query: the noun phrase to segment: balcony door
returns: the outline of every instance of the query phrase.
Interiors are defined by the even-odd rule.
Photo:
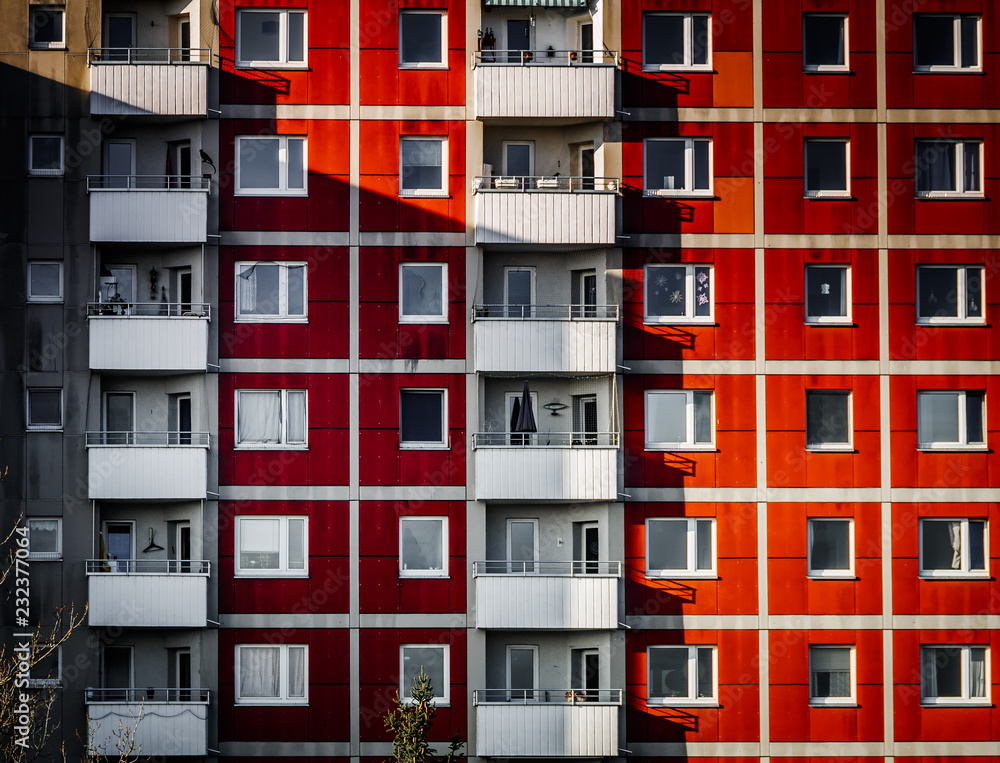
[[[579,35],[578,40],[580,52],[580,63],[593,63],[594,58],[593,54],[594,48],[594,28],[592,22],[584,22],[579,24]]]
[[[192,698],[192,663],[190,649],[184,648],[172,649],[169,682],[168,687],[173,690],[170,694],[176,695],[167,699],[183,702],[190,702]]]
[[[518,188],[523,188],[529,183],[528,179],[534,175],[534,141],[505,141],[503,145],[503,177],[508,178],[515,178]]]
[[[115,314],[123,314],[128,309],[123,306],[136,302],[135,284],[136,280],[136,267],[132,265],[109,265],[102,269],[99,301],[109,304],[110,308],[117,311]],[[115,303],[125,303],[121,308],[114,308]]]
[[[538,647],[533,645],[508,645],[507,650],[507,687],[509,691],[508,699],[512,701],[537,701],[538,677]]]
[[[129,571],[130,565],[135,556],[134,535],[134,525],[130,522],[105,522],[104,526],[106,542],[106,549],[111,570],[124,573]]]
[[[129,13],[109,13],[104,15],[104,36],[103,41],[106,55],[109,60],[118,61],[125,61],[129,59],[130,49],[136,48],[136,15]]]
[[[192,571],[191,556],[191,527],[189,521],[171,523],[169,528],[170,536],[170,552],[169,557],[173,563],[171,566],[172,570],[182,573],[188,573]]]
[[[192,311],[192,283],[193,285],[191,268],[176,268],[171,270],[171,301],[176,303],[176,314],[183,315]]]
[[[596,648],[571,649],[571,687],[575,694],[575,701],[586,701],[595,702],[599,700],[600,677],[600,654]]]
[[[191,27],[189,15],[185,14],[177,16],[172,19],[173,26],[174,48],[171,60],[185,62],[191,60]]]
[[[170,444],[187,445],[192,444],[192,403],[190,394],[185,393],[169,396],[168,405],[172,428],[171,436],[169,440]]]
[[[103,147],[103,173],[106,177],[103,187],[125,189],[130,188],[130,176],[135,175],[135,142],[131,140],[106,140]]]
[[[190,141],[174,141],[168,143],[168,153],[166,170],[165,174],[168,175],[168,186],[175,188],[190,188],[192,173],[192,157]]]
[[[104,403],[104,444],[111,445],[134,445],[134,416],[135,394],[131,392],[106,392]]]
[[[535,563],[538,559],[538,519],[507,519],[507,548],[508,572],[515,573],[534,573],[536,568]]]
[[[535,268],[526,266],[505,267],[504,294],[505,316],[509,318],[531,318],[535,287]]]
[[[506,28],[507,38],[508,63],[520,63],[522,59],[522,51],[531,51],[530,38],[530,23],[529,19],[508,19]]]
[[[575,572],[586,574],[595,574],[599,572],[600,548],[600,535],[598,522],[578,523],[574,530],[574,550]]]
[[[574,305],[579,305],[579,309],[573,309],[573,316],[577,318],[594,318],[597,314],[597,278],[595,270],[582,270],[573,272],[572,294]]]
[[[597,410],[597,395],[574,395],[572,399],[573,407],[573,445],[598,445]]]
[[[584,190],[594,190],[595,186],[595,149],[592,144],[583,146],[579,148],[579,168],[581,179],[581,188]]]
[[[133,667],[133,647],[105,646],[102,655],[101,686],[105,690],[103,699],[111,701],[125,702],[129,701],[128,690],[133,687],[134,678]]]

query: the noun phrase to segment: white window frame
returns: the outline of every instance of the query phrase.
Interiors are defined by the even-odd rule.
[[[26,289],[27,301],[34,303],[61,303],[64,299],[64,276],[63,263],[55,261],[37,261],[33,260],[28,262],[28,268]],[[59,292],[57,296],[43,295],[33,295],[31,289],[31,269],[37,265],[58,266],[58,276]]]
[[[234,321],[238,323],[308,323],[308,263],[304,261],[274,261],[252,260],[250,261],[236,261],[235,266],[235,290],[234,294],[235,312]],[[257,265],[278,266],[279,270],[278,297],[278,312],[265,314],[242,314],[240,304],[240,284],[242,268]],[[288,315],[288,271],[289,267],[301,267],[303,274],[303,315]]]
[[[657,706],[694,705],[718,705],[718,649],[716,645],[708,644],[664,644],[664,645],[647,645],[647,705]],[[650,657],[651,652],[657,649],[686,649],[688,653],[688,697],[653,697],[650,690],[652,686],[652,669]],[[697,650],[706,648],[712,650],[712,676],[713,684],[711,697],[697,697],[698,676],[697,667]]]
[[[853,392],[849,390],[825,389],[806,389],[806,450],[811,451],[853,451]],[[808,435],[808,398],[811,393],[821,395],[841,395],[847,397],[847,429],[848,441],[841,443],[810,443]]]
[[[835,138],[805,138],[803,142],[803,193],[805,198],[851,198],[851,148],[849,139]],[[845,189],[817,190],[809,189],[808,156],[810,145],[818,143],[835,143],[844,145],[845,171],[844,181]]]
[[[309,397],[307,389],[239,388],[235,389],[234,448],[238,450],[308,450],[309,424]],[[239,434],[239,412],[240,398],[243,393],[263,393],[267,392],[280,392],[281,430],[281,442],[275,443],[251,442],[243,443],[238,440]],[[303,392],[305,398],[304,413],[304,442],[288,442],[288,408],[287,393],[291,392]]]
[[[448,188],[449,181],[448,166],[448,138],[444,136],[400,135],[399,142],[399,170],[398,174],[399,192],[400,197],[448,197],[449,193]],[[436,141],[441,143],[441,187],[436,189],[404,189],[402,181],[404,168],[403,163],[403,141]]]
[[[852,266],[845,264],[825,264],[807,263],[804,272],[805,316],[805,324],[853,324],[852,311],[853,300],[852,289]],[[808,280],[810,270],[819,270],[822,269],[844,271],[845,316],[826,316],[814,315],[810,314]]]
[[[235,649],[234,694],[236,705],[309,705],[309,651],[308,644],[298,643],[284,644],[262,643],[237,643]],[[277,697],[241,697],[240,673],[241,650],[245,648],[276,648],[280,651],[279,664],[279,689]],[[291,648],[303,648],[304,682],[303,680],[304,697],[289,697],[289,660],[288,653]]]
[[[715,274],[715,268],[713,263],[645,263],[643,270],[643,320],[645,324],[665,324],[714,323]],[[685,314],[680,316],[670,316],[650,315],[647,308],[648,302],[648,286],[650,282],[650,272],[660,267],[685,267]],[[698,268],[709,268],[709,305],[710,313],[706,316],[695,316],[696,307],[695,303],[696,291],[695,279]]]
[[[398,26],[398,69],[448,69],[448,14],[441,10],[400,8]],[[441,20],[441,57],[439,62],[409,62],[402,60],[403,40],[403,30],[402,17],[406,15],[438,15]]]
[[[307,515],[241,515],[236,517],[236,528],[234,542],[234,576],[239,577],[248,577],[259,578],[266,577],[301,578],[309,576],[309,524]],[[277,569],[245,568],[241,567],[242,536],[244,523],[257,520],[279,521],[279,538],[278,547],[279,565]],[[303,520],[303,549],[304,569],[289,569],[289,541],[290,535],[288,527],[290,520]]]
[[[918,541],[919,578],[989,578],[990,570],[989,520],[985,517],[923,517],[919,518]],[[923,538],[926,522],[959,522],[961,534],[961,566],[958,570],[925,569],[923,555],[924,546]],[[969,528],[970,520],[984,523],[983,546],[984,570],[971,570],[971,548]]]
[[[702,12],[666,12],[650,11],[642,13],[642,67],[644,71],[680,71],[684,70],[711,71],[713,63],[713,24],[711,14]],[[646,55],[647,46],[646,41],[646,28],[645,19],[652,16],[678,16],[684,18],[684,64],[659,64],[647,62]],[[707,17],[706,64],[693,64],[693,16]]]
[[[717,578],[717,522],[716,517],[700,516],[690,517],[651,517],[646,519],[645,538],[645,576],[650,579],[703,578]],[[688,565],[687,569],[655,569],[650,566],[650,528],[654,523],[673,522],[677,523],[686,522],[686,540]],[[706,569],[697,569],[697,525],[698,521],[710,521],[711,557],[711,567]]]
[[[509,146],[515,146],[519,145],[528,146],[529,150],[529,172],[528,177],[534,176],[535,158],[535,141],[531,140],[504,140],[502,143],[502,166],[503,170],[502,177],[520,177],[511,174],[509,171],[507,150]]]
[[[307,196],[309,168],[308,161],[308,140],[306,135],[244,135],[235,137],[235,184],[234,195],[241,196]],[[245,141],[264,141],[266,140],[278,140],[279,184],[278,188],[252,188],[242,189],[241,184],[241,143]],[[300,140],[302,144],[303,178],[303,188],[288,188],[288,140]]]
[[[36,177],[58,177],[64,175],[65,161],[65,141],[63,135],[37,133],[28,136],[28,175]],[[59,141],[59,165],[58,169],[38,169],[34,168],[34,143],[36,139],[55,139]]]
[[[987,428],[986,397],[983,392],[982,421],[982,427],[984,442],[980,443],[968,443],[968,424],[966,395],[969,391],[981,393],[977,390],[917,390],[917,422],[918,450],[986,450],[988,434]],[[949,395],[958,395],[957,412],[959,438],[959,442],[920,442],[920,396],[934,394]]]
[[[981,14],[971,13],[927,13],[925,14],[914,14],[914,16],[936,16],[940,18],[950,18],[953,28],[953,51],[954,57],[952,65],[922,66],[917,65],[917,50],[916,23],[913,24],[913,69],[914,73],[934,72],[951,73],[982,72],[983,50],[982,19]],[[963,17],[973,17],[977,19],[977,65],[970,67],[961,67],[961,21]]]
[[[288,8],[258,7],[254,8],[236,8],[236,26],[235,55],[237,68],[254,69],[303,69],[308,67],[309,40],[308,13],[306,9]],[[275,61],[256,61],[242,60],[242,15],[251,13],[279,13],[279,59]],[[303,61],[291,61],[287,60],[288,52],[288,17],[292,14],[300,14],[303,18]]]
[[[399,446],[401,450],[450,450],[450,435],[448,427],[448,388],[422,388],[406,387],[399,390]],[[439,392],[441,396],[442,436],[442,441],[402,441],[402,393],[434,394]]]
[[[809,649],[809,683],[810,697],[809,702],[810,706],[855,706],[857,702],[857,678],[856,649],[855,645],[823,644],[810,644]],[[813,695],[813,652],[817,650],[832,650],[830,649],[848,650],[849,654],[850,685],[851,689],[850,696],[846,697],[822,697]]]
[[[644,408],[645,430],[646,434],[645,449],[649,451],[681,451],[714,450],[716,430],[714,390],[670,389],[645,389]],[[685,393],[687,397],[685,411],[687,440],[681,443],[653,442],[648,439],[649,426],[649,396],[661,393]],[[711,442],[695,442],[695,412],[694,393],[709,393],[711,404],[710,408]]]
[[[972,263],[968,264],[920,264],[916,265],[915,280],[916,294],[915,298],[916,318],[916,323],[924,325],[941,324],[985,324],[986,320],[985,286],[986,278],[985,267],[980,264]],[[949,269],[957,271],[956,283],[957,287],[956,301],[958,308],[958,316],[923,316],[919,313],[921,309],[920,294],[920,284],[921,272],[930,269]],[[980,289],[979,300],[982,307],[982,316],[968,316],[964,314],[967,310],[967,271],[968,267],[978,267],[980,271]]]
[[[409,324],[449,324],[448,307],[449,309],[448,266],[446,262],[407,262],[399,262],[399,322]],[[442,297],[441,312],[436,315],[420,315],[404,313],[404,300],[403,271],[407,268],[428,268],[437,267],[441,268],[442,279],[441,290]]]
[[[643,196],[658,197],[712,198],[714,194],[714,162],[713,139],[709,137],[688,137],[684,138],[646,138],[643,142]],[[648,146],[652,143],[684,143],[685,165],[684,187],[680,189],[652,189],[648,187],[647,179],[649,178],[648,163]],[[705,143],[708,147],[708,181],[709,187],[705,189],[695,189],[694,149],[695,143]]]
[[[33,5],[29,6],[29,15],[28,19],[29,29],[29,48],[36,50],[59,50],[67,48],[66,39],[66,8],[65,4],[54,4],[52,5]],[[34,39],[34,26],[32,23],[31,13],[37,10],[46,11],[57,11],[61,13],[62,25],[62,37],[61,41],[53,42],[36,42]]]
[[[37,648],[46,649],[54,646],[56,653],[56,677],[53,678],[49,677],[40,678],[32,677],[32,673],[37,669],[37,665],[32,665],[29,669],[29,687],[37,689],[42,688],[60,688],[62,685],[63,663],[63,658],[61,644],[55,645],[50,642],[45,642],[39,641],[34,644]]]
[[[946,198],[984,198],[985,194],[984,160],[983,149],[984,141],[979,137],[955,139],[925,139],[921,138],[914,141],[914,189],[915,197],[921,199]],[[937,190],[923,191],[919,190],[919,174],[921,170],[920,161],[917,155],[916,146],[922,143],[928,143],[951,146],[953,150],[953,167],[955,174],[955,191]],[[977,144],[979,153],[979,182],[980,188],[976,190],[965,190],[964,159],[967,144]]]
[[[61,560],[63,556],[62,551],[63,547],[62,536],[62,517],[26,517],[25,524],[28,529],[29,545],[29,550],[28,559],[34,561],[56,561]],[[30,541],[31,523],[36,520],[49,521],[55,521],[57,525],[57,550],[54,552],[38,552],[30,550]]]
[[[855,570],[856,556],[854,519],[843,517],[807,517],[807,578],[837,579],[854,579],[856,575]],[[844,570],[814,567],[812,551],[814,535],[814,526],[819,523],[844,523],[848,524],[849,552],[849,568]]]
[[[523,644],[507,644],[505,651],[505,687],[508,693],[506,701],[520,701],[535,702],[541,699],[539,692],[539,645]],[[525,650],[533,652],[533,680],[532,689],[514,689],[511,685],[511,652],[515,649]],[[513,692],[524,693],[523,697],[515,696]],[[530,691],[531,696],[527,696]]]
[[[55,432],[63,430],[65,422],[65,409],[63,389],[52,387],[30,387],[26,389],[25,410],[25,416],[26,430],[29,431]],[[31,393],[36,391],[41,392],[46,392],[57,391],[59,394],[59,406],[60,420],[58,424],[33,424],[31,418]]]
[[[442,658],[444,689],[445,693],[441,694],[441,687],[432,687],[436,694],[431,700],[434,705],[438,707],[450,706],[450,644],[444,643],[407,643],[400,645],[398,662],[399,670],[399,695],[405,704],[414,704],[409,692],[412,686],[404,686],[405,673],[404,668],[404,653],[407,648],[423,648],[440,649],[444,652]]]
[[[842,13],[803,13],[802,26],[803,54],[803,72],[850,72],[850,60],[849,15]],[[839,18],[843,20],[844,38],[844,65],[809,65],[805,63],[806,45],[805,25],[807,17],[816,17]]]
[[[404,578],[449,578],[449,549],[448,516],[444,515],[425,516],[407,515],[399,517],[398,529],[399,539],[399,577]],[[425,569],[404,569],[403,548],[403,522],[439,522],[441,529],[441,542],[442,566],[441,570]]]
[[[921,705],[991,705],[992,676],[991,659],[991,650],[989,644],[920,644],[919,662],[921,673]],[[923,669],[924,659],[924,652],[928,649],[961,649],[961,667],[962,697],[951,697],[929,696],[925,694]],[[980,648],[984,650],[985,697],[970,697],[971,649]]]

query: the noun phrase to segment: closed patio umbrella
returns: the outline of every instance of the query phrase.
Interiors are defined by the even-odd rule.
[[[520,401],[520,410],[514,431],[517,432],[533,433],[537,432],[537,428],[535,418],[533,412],[529,387],[527,382],[525,382],[521,400]]]

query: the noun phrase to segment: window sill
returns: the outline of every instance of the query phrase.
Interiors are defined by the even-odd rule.
[[[63,426],[56,427],[36,426],[31,426],[29,425],[26,429],[27,432],[36,432],[59,433],[63,432]]]
[[[712,573],[705,574],[701,573],[680,572],[667,574],[659,574],[647,571],[645,577],[649,580],[715,580],[719,580],[719,575]]]
[[[973,580],[988,581],[992,579],[988,572],[947,573],[937,574],[923,572],[918,573],[918,580],[939,581]]]
[[[805,200],[812,201],[856,201],[857,199],[849,193],[834,193],[836,192],[824,193],[805,193],[803,197]]]
[[[966,708],[970,707],[987,708],[993,707],[992,703],[984,700],[972,701],[951,700],[944,702],[930,702],[922,699],[920,705],[924,709],[943,708]]]
[[[991,325],[980,319],[974,320],[952,319],[948,320],[924,319],[917,319],[915,326],[919,327],[932,328],[950,327],[961,328],[989,328]]]
[[[451,576],[447,574],[435,574],[427,573],[425,574],[411,573],[400,571],[399,576],[400,579],[407,579],[411,580],[415,579],[424,580],[447,580],[451,579]]]
[[[674,446],[670,445],[646,444],[644,450],[648,452],[718,452],[718,450],[714,445],[704,446],[687,445],[683,444]]]
[[[28,560],[34,562],[59,562],[63,561],[62,555],[50,555],[43,553],[39,555],[28,554]]]
[[[828,319],[806,318],[804,325],[812,327],[858,327],[850,318],[838,319]]]
[[[33,51],[65,51],[68,49],[66,43],[31,43],[28,48]]]
[[[446,71],[450,69],[449,65],[446,63],[401,63],[398,64],[398,70],[427,70]]]
[[[928,192],[930,193],[916,194],[914,198],[918,201],[940,201],[944,200],[953,201],[986,201],[985,195],[981,193],[970,193],[938,192]]]
[[[234,191],[234,197],[299,197],[304,198],[308,197],[308,191],[285,191],[265,189],[258,191]]]
[[[642,193],[645,198],[680,199],[693,200],[717,200],[717,197],[711,192],[690,192],[675,190],[665,190],[647,189]]]
[[[694,326],[717,327],[720,325],[711,318],[702,319],[692,318],[682,318],[680,317],[661,320],[646,317],[643,321],[644,325],[653,326],[671,326],[675,325]]]
[[[309,577],[308,571],[283,572],[277,571],[261,571],[257,572],[246,570],[238,570],[234,572],[234,577],[239,578],[247,578],[260,579],[264,578],[279,579],[304,579]],[[252,515],[241,515],[244,516],[254,516]]]
[[[917,448],[918,452],[935,453],[962,453],[966,452],[979,453],[988,453],[992,451],[986,446],[967,446],[955,445],[939,446],[919,445]]]
[[[425,191],[399,191],[399,198],[450,198],[450,194],[446,191],[440,191],[429,190]]]
[[[275,699],[260,701],[256,701],[237,698],[234,704],[238,707],[242,706],[247,707],[279,707],[290,706],[305,707],[309,705],[308,700],[283,700]]]
[[[653,708],[662,707],[666,708],[675,707],[687,707],[718,708],[722,705],[716,700],[695,700],[676,698],[670,698],[668,699],[647,699],[646,703],[647,707]]]
[[[927,68],[913,69],[913,74],[953,74],[982,75],[984,72],[981,67],[942,67],[938,68]]]
[[[850,446],[836,447],[810,446],[806,445],[806,451],[812,453],[837,453],[841,454],[846,453],[857,453],[858,451]]]
[[[693,65],[688,66],[663,64],[643,64],[642,71],[646,73],[667,72],[681,72],[716,74],[711,64]]]
[[[58,177],[64,177],[64,171],[60,170],[28,170],[28,177],[42,178],[45,177],[49,178]]]
[[[257,317],[239,317],[234,319],[234,323],[243,324],[258,324],[262,323],[275,324],[308,324],[308,317],[255,316]]]
[[[399,323],[403,325],[445,325],[449,324],[449,318],[409,318],[399,317]]]
[[[450,450],[450,445],[442,443],[430,444],[415,444],[399,443],[399,450],[417,450],[432,451],[436,450],[441,451],[445,451]]]
[[[835,574],[825,574],[814,572],[809,572],[806,577],[811,580],[856,581],[860,579],[853,573]]]
[[[258,444],[248,445],[238,444],[234,446],[234,450],[241,451],[308,451],[308,445],[275,444],[271,445],[265,444]]]
[[[846,700],[842,702],[838,702],[815,700],[810,699],[809,704],[810,708],[854,708],[858,707],[858,703],[853,700]]]
[[[31,304],[61,304],[65,301],[63,298],[27,297],[26,299],[26,303]]]
[[[806,74],[829,74],[846,75],[853,74],[852,70],[848,67],[844,66],[818,66],[814,67],[804,67],[802,71]]]
[[[310,68],[307,63],[292,63],[270,62],[242,62],[235,65],[235,70],[260,70],[264,71],[271,70],[293,70],[310,71]]]

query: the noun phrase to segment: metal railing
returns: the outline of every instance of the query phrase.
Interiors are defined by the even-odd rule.
[[[87,55],[87,65],[120,64],[209,64],[211,60],[211,52],[209,48],[89,48]]]
[[[210,694],[208,688],[165,688],[150,687],[146,688],[86,688],[85,693],[85,700],[88,704],[101,702],[108,703],[135,704],[152,702],[163,703],[208,703]]]
[[[473,562],[473,577],[484,575],[513,576],[566,577],[608,576],[621,577],[623,564],[619,561],[534,561],[512,560],[488,560]]]
[[[210,575],[210,560],[177,560],[163,559],[157,560],[87,559],[86,564],[86,574],[93,575],[108,573],[142,574],[159,575]]]
[[[111,300],[106,302],[87,302],[87,313],[89,317],[185,317],[210,318],[210,303],[173,303],[153,302],[149,303],[127,302]]]
[[[208,193],[210,189],[210,178],[201,176],[163,175],[87,175],[87,191],[191,191]]]
[[[473,307],[472,320],[546,320],[569,321],[591,320],[596,321],[617,321],[619,313],[618,305],[526,305],[480,304]]]
[[[506,65],[531,66],[618,66],[618,52],[602,50],[484,50],[475,52],[472,57],[472,68],[479,66]]]
[[[207,432],[161,431],[87,431],[86,436],[86,447],[108,446],[113,447],[131,446],[150,447],[199,447],[206,448],[210,446],[210,436]]]
[[[620,179],[615,177],[565,176],[557,175],[555,176],[476,176],[473,180],[473,193],[486,192],[585,192],[620,193]]]
[[[528,433],[490,432],[473,433],[473,448],[493,447],[570,448],[585,448],[589,447],[606,448],[618,448],[620,435],[616,432],[550,432]]]
[[[473,705],[504,704],[514,703],[529,704],[583,704],[622,705],[622,690],[602,689],[489,689],[473,690]]]

